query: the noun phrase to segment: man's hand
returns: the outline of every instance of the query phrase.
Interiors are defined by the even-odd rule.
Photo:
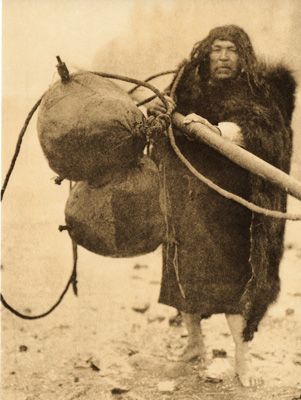
[[[209,121],[202,117],[194,113],[190,113],[192,114],[187,115],[183,121],[185,125],[188,125],[192,123],[198,123],[203,125],[210,129],[212,132],[221,136],[221,132],[219,128],[211,124]]]
[[[218,126],[212,125],[209,121],[202,117],[193,113],[186,116],[183,121],[184,125],[188,125],[192,123],[198,123],[202,125],[200,126],[205,126],[210,129],[213,133],[217,134],[227,140],[231,141],[232,143],[241,147],[245,147],[244,138],[242,134],[241,129],[236,123],[224,121],[225,122],[219,122]]]
[[[155,98],[155,99],[148,103],[146,106],[149,114],[152,115],[157,116],[167,111],[165,106],[159,98]],[[176,105],[175,103],[169,96],[165,95],[165,99],[169,102],[173,112],[176,107]]]

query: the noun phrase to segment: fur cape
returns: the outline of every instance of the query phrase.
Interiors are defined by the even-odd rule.
[[[243,334],[245,341],[251,340],[270,304],[275,301],[280,289],[279,266],[283,253],[285,220],[274,218],[251,212],[240,205],[221,196],[196,179],[177,158],[166,138],[159,138],[154,146],[153,157],[158,162],[162,174],[167,211],[168,229],[167,241],[163,246],[163,274],[159,301],[189,313],[199,313],[203,318],[216,313],[239,313],[248,321]],[[187,63],[175,93],[177,111],[185,115],[193,112],[207,119],[214,125],[223,121],[233,122],[240,126],[247,150],[289,174],[292,149],[292,131],[290,126],[294,104],[295,81],[290,71],[282,65],[261,65],[258,74],[261,84],[252,89],[246,75],[241,74],[237,79],[212,86],[203,81],[198,67]],[[233,192],[262,207],[273,210],[286,211],[286,193],[259,177],[247,172],[205,145],[178,135],[176,139],[178,147],[195,168],[225,189]]]

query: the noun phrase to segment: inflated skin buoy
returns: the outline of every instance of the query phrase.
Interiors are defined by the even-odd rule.
[[[112,171],[119,171],[136,164],[146,144],[146,120],[143,114],[136,106],[128,94],[113,82],[107,79],[88,72],[72,75],[67,82],[58,81],[48,90],[44,96],[39,109],[37,124],[38,134],[41,146],[50,166],[60,177],[75,181],[86,180],[91,180]]]
[[[163,213],[160,206],[160,187],[158,169],[150,158],[144,156],[136,167],[119,176],[115,176],[109,183],[98,187],[85,182],[77,182],[71,190],[65,209],[66,222],[70,236],[78,244],[90,251],[103,256],[118,257],[132,257],[152,252],[163,242],[165,235],[165,222]]]

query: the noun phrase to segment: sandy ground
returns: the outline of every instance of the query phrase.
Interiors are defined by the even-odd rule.
[[[197,361],[186,364],[171,361],[173,356],[179,353],[187,341],[184,326],[170,326],[169,318],[175,315],[175,311],[157,303],[160,274],[160,251],[148,256],[127,260],[105,259],[80,249],[78,281],[79,295],[77,299],[70,291],[59,308],[46,318],[35,321],[27,321],[19,319],[6,310],[2,309],[2,400],[103,399],[121,398],[126,399],[287,399],[299,398],[301,391],[300,371],[301,367],[301,307],[300,272],[301,246],[295,243],[295,228],[290,226],[285,256],[281,267],[282,289],[278,302],[269,311],[253,341],[252,354],[255,369],[265,378],[265,385],[256,390],[242,388],[233,373],[234,348],[224,316],[215,316],[203,322],[204,332],[209,362],[216,361],[213,357],[213,350],[225,350],[228,356],[224,359],[220,382],[199,377],[200,368]],[[7,299],[21,311],[34,314],[44,311],[54,302],[67,280],[71,264],[71,256],[65,255],[65,261],[59,266],[55,259],[62,259],[59,247],[47,255],[54,267],[63,269],[64,278],[56,282],[49,271],[42,285],[34,276],[18,279],[10,277],[12,273],[5,265],[2,272],[3,290]],[[122,395],[112,395],[112,389],[129,390]],[[37,261],[31,259],[30,268],[34,269]],[[39,267],[41,274],[45,263]],[[171,390],[166,392],[159,389]]]
[[[171,326],[169,320],[177,311],[157,303],[161,270],[161,251],[139,258],[117,260],[98,256],[79,248],[78,279],[78,298],[70,290],[59,307],[48,317],[34,321],[26,321],[18,318],[2,307],[2,400],[63,399],[103,400],[110,399],[139,400],[166,399],[184,400],[197,399],[299,399],[301,395],[301,293],[300,285],[301,243],[301,222],[287,222],[286,249],[281,266],[282,289],[278,300],[263,320],[252,344],[252,354],[255,370],[263,376],[265,384],[257,389],[246,389],[241,387],[233,372],[234,348],[224,316],[219,314],[203,322],[208,362],[220,367],[220,380],[209,379],[201,370],[197,361],[184,364],[171,361],[186,344],[186,332],[184,326]],[[4,198],[2,213],[2,292],[8,302],[20,311],[33,315],[44,312],[56,301],[68,280],[72,267],[71,244],[67,232],[58,232],[57,226],[64,223],[64,206],[68,191],[67,185],[55,186],[52,179],[55,174],[49,170],[38,146],[34,124],[24,144],[14,175]],[[300,202],[290,199],[289,208],[291,212],[300,212]],[[17,120],[11,118],[10,125],[14,130],[24,119],[22,113]],[[214,358],[215,350],[225,350],[226,358]],[[13,136],[7,144],[8,150],[16,142]]]

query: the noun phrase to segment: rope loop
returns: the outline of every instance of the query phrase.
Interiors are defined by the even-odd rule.
[[[158,122],[159,122],[164,130],[165,132],[171,125],[171,118],[169,113],[163,113],[156,117]]]
[[[167,130],[171,125],[171,119],[169,114],[165,114],[163,113],[155,117],[154,116],[150,116],[147,120],[148,128],[148,135],[150,140],[156,141],[156,140],[160,135],[165,134],[167,137]]]
[[[151,98],[157,97],[161,100],[166,109],[166,113],[159,114],[156,117],[150,116],[147,120],[146,126],[148,131],[148,140],[154,139],[159,135],[165,134],[169,139],[171,146],[179,158],[196,177],[203,182],[226,198],[230,198],[255,212],[274,217],[295,220],[300,220],[301,216],[288,214],[264,209],[255,205],[224,190],[211,182],[196,171],[181,153],[176,145],[172,129],[171,116],[173,108],[167,100],[162,92],[152,85],[144,81],[113,74],[94,72],[90,72],[96,75],[111,79],[115,79],[136,84],[137,87],[143,86],[153,91],[155,95]],[[4,297],[0,294],[1,303],[9,310],[16,315],[22,318],[31,320],[44,317],[52,312],[60,303],[67,292],[70,285],[72,284],[75,295],[77,295],[77,285],[76,272],[78,256],[76,243],[72,240],[73,248],[73,270],[70,278],[64,290],[56,303],[45,313],[35,316],[30,316],[19,313],[5,301]],[[39,106],[43,98],[44,94],[36,103],[30,111],[18,138],[14,154],[8,171],[5,178],[1,191],[1,203],[21,148],[23,138],[27,129],[29,123],[33,115]],[[182,295],[185,299],[185,294],[179,279],[177,253],[177,248],[178,244],[175,239],[175,232],[171,238],[167,233],[167,239],[168,247],[173,246],[175,250],[173,262],[179,285]],[[171,89],[170,97],[175,99],[175,94],[176,88],[184,72],[185,64],[179,70],[176,76]],[[59,185],[64,178],[58,176],[54,182]],[[66,230],[70,227],[62,225],[58,227],[60,231]],[[142,126],[137,126],[137,135],[142,134],[141,130]],[[168,218],[166,209],[165,215],[168,232]],[[147,100],[136,105],[137,107],[151,100]],[[63,65],[58,57],[59,67]],[[165,196],[168,197],[167,189],[165,187]],[[72,183],[70,181],[70,191],[72,187]],[[69,79],[69,74],[64,77]],[[170,73],[175,71],[167,71]]]

